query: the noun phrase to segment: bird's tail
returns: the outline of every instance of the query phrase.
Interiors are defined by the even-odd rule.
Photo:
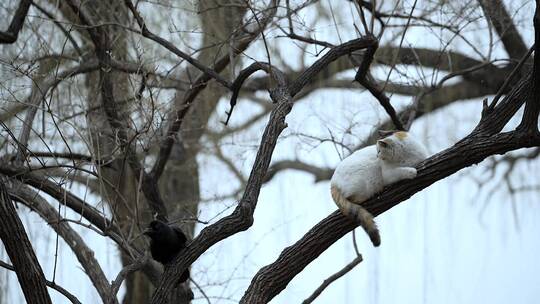
[[[380,235],[376,224],[374,220],[372,215],[364,208],[361,205],[353,203],[343,196],[341,190],[335,186],[331,186],[331,193],[332,197],[336,204],[344,215],[350,218],[359,223],[366,232],[375,247],[379,246],[381,242]]]

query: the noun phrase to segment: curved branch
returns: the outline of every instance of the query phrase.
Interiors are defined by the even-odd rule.
[[[302,89],[314,77],[329,64],[337,59],[354,51],[371,46],[375,42],[370,36],[346,42],[330,50],[303,73],[288,87],[279,87],[270,91],[270,96],[276,105],[272,112],[268,123],[261,138],[261,142],[243,196],[232,214],[221,219],[214,224],[206,227],[175,259],[166,269],[152,298],[152,304],[165,303],[170,292],[177,285],[183,271],[211,246],[224,239],[234,234],[247,229],[253,224],[253,216],[262,184],[270,163],[271,158],[279,136],[286,126],[285,119],[292,109],[293,104],[292,97]]]
[[[100,265],[94,256],[94,252],[89,248],[81,237],[59,216],[58,212],[52,207],[37,193],[19,183],[20,184],[7,187],[11,197],[27,206],[29,208],[39,214],[64,240],[71,248],[76,257],[93,284],[104,303],[119,303],[114,297],[114,302],[110,302],[111,294],[111,287]]]
[[[76,304],[81,304],[81,303],[75,296],[65,289],[59,285],[53,282],[46,280],[46,285],[51,288],[57,291],[61,294],[65,296],[71,303]],[[2,267],[8,270],[13,271],[15,272],[15,268],[11,265],[2,261],[0,261],[0,267]]]
[[[18,179],[24,183],[43,191],[74,211],[82,215],[87,220],[120,245],[129,255],[129,253],[133,254],[133,250],[125,242],[121,235],[120,229],[103,214],[98,210],[70,192],[46,178],[34,172],[29,172],[23,168],[2,164],[0,167],[0,173]]]
[[[451,51],[443,53],[437,50],[433,50],[424,48],[416,48],[402,47],[397,60],[396,64],[415,65],[447,71],[459,71],[483,64],[482,62],[458,52]],[[341,72],[352,69],[356,67],[348,57],[341,57],[325,67],[318,76],[312,78],[309,84],[314,86],[319,82],[326,80]],[[374,65],[380,64],[385,65],[392,63],[392,61],[399,48],[392,46],[380,46],[377,50],[374,56],[375,61]],[[246,83],[245,89],[251,91],[263,90],[268,88],[268,76],[253,78],[253,79]],[[294,71],[287,74],[289,79],[294,79],[305,71]],[[353,53],[356,62],[363,59],[362,53]],[[492,67],[492,65],[487,65],[486,68]]]
[[[7,31],[0,31],[0,44],[9,44],[13,43],[17,40],[19,33],[22,28],[27,14],[30,6],[32,2],[31,0],[21,0],[19,6],[16,11],[9,26]]]
[[[141,29],[141,35],[161,45],[167,49],[181,58],[185,60],[194,66],[210,78],[214,79],[225,87],[230,89],[231,83],[219,75],[219,71],[209,68],[193,57],[185,53],[176,47],[168,41],[156,35],[149,31],[144,21],[130,0],[124,0],[125,5],[127,6],[132,13],[136,21]]]
[[[169,118],[171,122],[163,138],[160,143],[160,149],[155,163],[150,174],[159,179],[164,169],[173,147],[176,133],[180,130],[183,120],[195,99],[204,88],[206,88],[207,84],[211,79],[207,74],[201,74],[195,81],[189,90],[185,92],[182,105],[177,110],[172,112]],[[214,65],[213,69],[219,73],[225,69],[233,58],[245,51],[248,47],[259,35],[263,31],[273,18],[277,12],[278,0],[273,0],[270,4],[264,17],[259,20],[260,26],[253,32],[248,31],[248,26],[246,23],[241,29],[249,34],[239,39],[232,49],[234,53],[231,55],[227,54],[218,59]]]
[[[116,296],[122,283],[128,275],[143,268],[148,263],[149,257],[148,255],[144,255],[137,259],[133,263],[126,266],[118,273],[114,281],[112,282],[111,287],[110,299],[103,302],[108,304],[117,302]]]
[[[289,169],[297,170],[305,172],[310,173],[315,177],[315,182],[317,182],[330,179],[333,173],[333,170],[328,168],[323,168],[308,164],[301,161],[284,160],[282,161],[278,161],[272,164],[269,168],[264,180],[264,182],[270,181],[275,175],[281,171]]]
[[[367,36],[348,41],[333,48],[308,68],[298,75],[296,79],[289,88],[289,94],[293,97],[303,88],[308,84],[313,82],[317,75],[328,67],[331,63],[344,58],[348,61],[348,58],[344,56],[356,51],[375,46],[378,42],[373,36]]]
[[[522,79],[519,83],[492,112],[482,118],[477,127],[466,137],[451,147],[429,158],[417,166],[418,175],[414,179],[401,181],[386,187],[382,191],[370,199],[362,203],[363,207],[375,216],[386,211],[432,184],[464,168],[480,162],[490,156],[504,153],[521,148],[540,146],[540,134],[534,136],[527,132],[515,131],[504,133],[498,133],[529,96],[526,89],[530,85],[531,79],[530,75]],[[342,215],[339,211],[336,211],[316,225],[297,242],[283,251],[275,262],[260,269],[253,279],[240,303],[267,303],[287,286],[292,279],[331,245],[359,225]]]
[[[258,71],[262,70],[269,74],[271,78],[270,79],[277,83],[278,87],[286,87],[286,78],[285,74],[278,70],[272,69],[271,65],[261,62],[254,62],[246,68],[242,70],[234,81],[231,86],[232,94],[230,102],[230,110],[226,113],[227,117],[225,123],[223,124],[227,125],[232,114],[232,112],[236,104],[237,100],[240,90],[246,79],[254,73]]]
[[[157,289],[152,298],[152,303],[166,303],[167,297],[171,290],[178,285],[178,281],[183,271],[211,246],[224,239],[238,232],[245,230],[251,226],[253,222],[253,215],[258,199],[263,180],[269,166],[272,155],[278,138],[280,134],[286,126],[285,119],[286,115],[291,111],[293,104],[290,96],[287,92],[285,88],[279,88],[271,93],[271,97],[277,104],[270,115],[270,119],[262,136],[260,146],[242,198],[232,214],[223,218],[214,224],[206,227],[201,232],[174,261],[171,266],[166,268]]]

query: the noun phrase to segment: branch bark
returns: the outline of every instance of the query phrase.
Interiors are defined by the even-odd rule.
[[[58,212],[51,206],[37,193],[33,191],[23,184],[19,184],[12,187],[8,187],[8,191],[13,198],[21,202],[29,208],[37,213],[60,235],[72,250],[81,265],[93,284],[104,303],[109,303],[113,304],[118,302],[115,297],[111,297],[111,287],[100,265],[94,256],[94,252],[88,247],[84,241],[69,225],[69,224],[60,217]]]
[[[16,211],[10,198],[5,185],[6,181],[6,177],[0,176],[0,238],[14,267],[25,298],[28,303],[52,303],[47,290],[45,277],[26,233],[23,225]]]
[[[527,100],[524,111],[523,119],[518,128],[532,134],[539,134],[538,125],[538,120],[540,109],[540,53],[539,55],[540,47],[540,1],[537,0],[535,14],[533,18],[533,22],[535,30],[535,41],[534,50],[535,54],[533,64],[532,89],[530,93],[531,97]]]
[[[276,105],[270,115],[269,121],[261,138],[261,143],[242,198],[232,214],[221,219],[214,224],[207,227],[178,255],[173,263],[166,268],[161,280],[152,298],[154,304],[167,302],[167,296],[178,283],[181,273],[203,253],[214,244],[238,232],[248,229],[253,223],[253,215],[257,202],[259,193],[269,166],[272,155],[279,135],[286,126],[285,119],[287,115],[292,109],[293,104],[292,99],[307,83],[328,65],[339,58],[352,52],[372,46],[376,42],[370,36],[349,41],[333,48],[302,73],[295,81],[288,85],[284,82],[286,78],[277,68],[272,67],[274,80],[279,86],[270,92],[270,96]]]
[[[0,173],[18,179],[26,184],[41,190],[56,199],[60,202],[81,215],[93,225],[99,229],[113,240],[130,255],[137,255],[142,253],[136,251],[128,245],[122,236],[122,233],[115,223],[111,221],[103,214],[98,210],[67,190],[47,179],[46,177],[19,167],[0,164]]]
[[[81,303],[75,296],[59,285],[53,282],[47,280],[46,282],[47,286],[54,289],[66,297],[71,303],[76,304],[81,304]],[[11,265],[2,261],[0,261],[0,267],[2,267],[11,271],[15,272],[15,268]]]
[[[519,83],[491,113],[482,119],[472,133],[451,147],[429,158],[417,166],[418,174],[415,179],[402,181],[386,187],[383,191],[363,203],[363,207],[375,216],[379,215],[437,181],[442,179],[464,168],[480,162],[491,155],[502,154],[520,148],[540,146],[540,136],[517,130],[511,132],[499,133],[528,97],[526,88],[530,86],[531,76],[523,78]],[[335,211],[316,225],[297,242],[283,251],[275,262],[260,269],[251,282],[240,303],[267,303],[286,287],[292,279],[331,245],[358,226],[339,212]]]
[[[477,135],[467,137],[452,147],[428,159],[418,166],[418,175],[415,179],[399,182],[387,187],[379,194],[362,204],[370,213],[376,216],[386,211],[437,181],[442,179],[464,168],[477,163],[494,154],[502,154],[515,149],[540,145],[540,138],[536,137],[532,141],[529,136],[513,132],[484,137]],[[267,303],[286,287],[288,283],[310,263],[334,243],[349,232],[358,226],[344,216],[337,210],[312,228],[297,242],[283,251],[275,262],[262,268],[255,276],[240,303]]]
[[[17,9],[7,30],[8,31],[0,31],[0,44],[9,44],[13,43],[17,40],[19,33],[22,28],[27,14],[30,6],[32,2],[31,0],[21,0]]]
[[[510,57],[510,58],[517,59],[521,58],[528,50],[519,32],[515,26],[511,17],[505,7],[504,3],[500,0],[479,0],[480,5],[486,17],[493,25],[504,46]]]
[[[164,137],[160,143],[160,149],[155,163],[150,173],[157,178],[160,177],[171,153],[175,140],[175,136],[180,129],[184,119],[196,98],[207,85],[211,78],[208,74],[201,74],[194,82],[189,90],[185,92],[181,105],[177,106],[177,110],[173,111],[169,117],[170,123]],[[277,12],[277,1],[273,0],[270,4],[264,17],[259,20],[260,27],[253,32],[247,31],[247,23],[240,30],[249,33],[240,39],[233,47],[233,52],[232,57],[228,54],[219,58],[214,65],[213,69],[218,72],[222,72],[230,63],[233,58],[247,49],[247,48],[265,29]]]

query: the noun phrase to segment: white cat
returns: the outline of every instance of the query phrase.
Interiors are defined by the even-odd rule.
[[[382,190],[385,186],[404,179],[411,179],[416,177],[417,172],[414,166],[426,158],[428,154],[426,148],[409,133],[402,131],[398,131],[387,137],[377,141],[376,145],[368,146],[353,153],[338,164],[331,179],[331,195],[343,214],[358,222],[365,229],[375,247],[380,245],[380,235],[372,215],[359,204],[363,202]]]

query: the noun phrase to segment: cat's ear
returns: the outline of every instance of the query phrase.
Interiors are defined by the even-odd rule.
[[[408,133],[404,131],[399,131],[394,133],[395,137],[400,140],[403,140],[408,137]]]
[[[396,132],[398,132],[398,130],[378,130],[379,139],[382,139],[387,137],[390,136]]]

